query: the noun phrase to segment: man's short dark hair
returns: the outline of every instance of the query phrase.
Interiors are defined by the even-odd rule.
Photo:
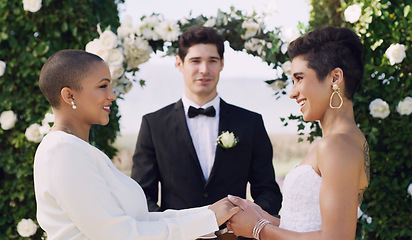
[[[178,46],[179,49],[178,54],[183,63],[190,47],[197,44],[212,44],[216,45],[218,53],[221,59],[223,59],[224,47],[224,43],[222,38],[213,28],[200,26],[195,25],[189,28],[179,37]]]

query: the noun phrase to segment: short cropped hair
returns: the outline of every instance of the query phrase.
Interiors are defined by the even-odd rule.
[[[214,29],[210,27],[205,27],[196,25],[189,28],[179,37],[178,44],[178,54],[183,62],[188,52],[188,49],[194,45],[199,44],[212,44],[216,45],[218,53],[221,59],[223,59],[224,49],[224,43],[222,38]]]
[[[288,55],[291,60],[298,56],[302,56],[308,62],[307,67],[315,71],[319,80],[323,81],[328,74],[334,69],[338,67],[342,69],[345,82],[345,95],[348,99],[352,99],[357,88],[360,86],[364,71],[363,56],[363,46],[358,36],[351,29],[334,27],[320,27],[311,31],[291,42],[288,48]]]
[[[62,88],[67,87],[73,90],[80,91],[81,89],[81,80],[88,76],[90,70],[94,67],[96,63],[105,62],[99,56],[80,50],[75,50],[69,49],[67,50],[62,50],[55,53],[46,61],[42,68],[40,73],[39,84],[40,89],[51,105],[56,108],[59,108],[60,104],[60,94]]]

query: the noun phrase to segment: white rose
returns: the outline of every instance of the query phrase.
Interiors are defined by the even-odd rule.
[[[217,143],[219,145],[224,148],[231,148],[235,146],[237,144],[238,140],[235,136],[233,132],[232,132],[224,131],[226,132],[222,132],[222,134],[218,136]]]
[[[391,44],[391,46],[387,49],[385,53],[387,58],[389,59],[391,65],[393,65],[397,63],[401,63],[406,56],[406,49],[405,45],[396,43],[398,44]]]
[[[36,12],[42,7],[42,1],[40,0],[23,0],[23,7],[25,11]]]
[[[6,67],[6,63],[4,61],[0,61],[0,77],[4,75]]]
[[[242,24],[242,28],[246,29],[246,30],[245,34],[242,34],[241,37],[243,39],[247,39],[254,36],[258,33],[260,29],[260,25],[252,19],[246,19]]]
[[[110,49],[109,52],[109,60],[107,62],[108,65],[111,66],[115,66],[122,65],[124,60],[123,52],[122,49],[117,48],[115,49]]]
[[[54,122],[55,120],[55,115],[52,113],[46,113],[44,118],[42,122],[43,123],[47,123]]]
[[[177,40],[180,34],[180,29],[176,21],[167,20],[162,22],[155,28],[156,33],[165,41],[167,41],[172,42]]]
[[[212,18],[208,19],[203,25],[205,27],[214,27],[216,24],[216,19]]]
[[[100,36],[99,38],[101,42],[103,48],[110,49],[112,49],[116,47],[118,43],[117,35],[113,33],[113,32],[109,30],[105,30]]]
[[[110,72],[111,72],[111,76],[112,80],[115,80],[120,78],[123,74],[125,70],[122,65],[117,65],[119,66],[109,66]]]
[[[121,21],[121,25],[131,27],[133,27],[133,19],[131,15],[125,15]]]
[[[131,34],[134,34],[135,32],[135,31],[132,26],[130,26],[122,24],[122,25],[118,27],[117,32],[117,33],[120,38],[124,38]]]
[[[51,128],[49,124],[49,123],[54,122],[54,114],[50,113],[46,113],[46,114],[43,120],[42,119],[42,124],[39,129],[40,135],[44,135],[48,133],[49,132]]]
[[[274,91],[278,91],[284,88],[288,85],[285,81],[280,80],[276,80],[269,85]]]
[[[141,24],[137,29],[137,34],[142,36],[148,40],[158,40],[160,37],[156,31],[155,30],[156,27],[160,24],[160,20],[158,16],[157,15],[153,15],[149,17],[146,17],[142,20]]]
[[[344,13],[345,19],[348,22],[353,23],[359,20],[359,19],[361,15],[361,6],[357,4],[354,4],[348,7],[347,8]]]
[[[291,62],[289,61],[287,61],[283,63],[281,67],[284,73],[288,75],[291,75]]]
[[[40,133],[40,127],[42,127],[38,124],[36,123],[31,125],[26,129],[25,134],[26,138],[30,141],[33,142],[38,143],[42,140],[44,135]]]
[[[136,68],[142,63],[147,62],[150,58],[150,54],[152,53],[152,49],[147,40],[146,40],[141,37],[137,37],[132,35],[126,38],[125,38],[122,46],[123,48],[123,52],[126,59],[127,65],[127,70],[130,70]]]
[[[108,62],[110,55],[110,54],[109,50],[103,47],[102,42],[100,39],[94,39],[94,40],[88,43],[87,43],[85,48],[86,52],[92,53],[100,57],[106,62]]]
[[[8,130],[14,127],[15,123],[17,120],[17,115],[11,110],[7,110],[9,111],[3,111],[0,116],[0,120],[1,128],[4,130]]]
[[[17,225],[17,232],[23,237],[29,237],[35,234],[37,230],[38,227],[37,226],[32,219],[22,219]]]
[[[286,53],[288,49],[289,43],[286,42],[282,44],[281,49],[282,54],[286,54]]]
[[[294,28],[287,28],[286,30],[282,31],[281,36],[281,40],[286,43],[290,43],[291,42],[300,36],[298,29]]]
[[[408,187],[407,191],[410,196],[412,196],[412,183],[410,183]]]
[[[371,102],[369,106],[370,114],[374,117],[383,119],[387,117],[390,113],[389,105],[386,102],[379,98],[377,98]]]
[[[397,110],[400,115],[410,115],[412,112],[412,98],[410,97],[406,97],[405,99],[399,102],[397,106]]]

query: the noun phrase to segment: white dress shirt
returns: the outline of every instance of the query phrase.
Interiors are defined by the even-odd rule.
[[[202,106],[198,105],[189,99],[184,95],[182,98],[185,114],[186,119],[189,131],[197,154],[205,179],[208,180],[210,173],[214,163],[216,149],[216,145],[218,134],[219,121],[220,105],[220,98],[218,94],[214,99]],[[190,106],[197,108],[201,108],[205,109],[211,106],[215,107],[216,113],[216,117],[210,117],[203,115],[199,115],[193,118],[188,118],[188,110]]]
[[[104,153],[79,138],[61,131],[57,131],[48,133],[40,144],[36,152],[34,164],[34,181],[37,206],[37,219],[40,225],[46,232],[49,240],[60,239],[64,240],[69,239],[83,240],[87,239],[106,240],[118,239],[125,240],[157,240],[194,239],[198,237],[218,230],[215,215],[211,210],[205,207],[177,211],[172,209],[164,212],[148,212],[146,197],[141,187],[133,180],[118,170]]]

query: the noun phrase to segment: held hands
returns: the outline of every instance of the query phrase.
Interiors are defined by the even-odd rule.
[[[241,211],[241,207],[236,206],[229,201],[227,197],[226,197],[211,205],[208,207],[215,213],[217,221],[217,222],[219,226],[223,224],[234,215]]]
[[[259,206],[250,201],[237,197],[229,195],[228,198],[230,202],[239,207],[243,210],[235,215],[228,221],[227,226],[229,230],[233,231],[236,236],[241,236],[251,238],[253,238],[253,230],[257,222],[264,217],[267,213],[262,210]]]

